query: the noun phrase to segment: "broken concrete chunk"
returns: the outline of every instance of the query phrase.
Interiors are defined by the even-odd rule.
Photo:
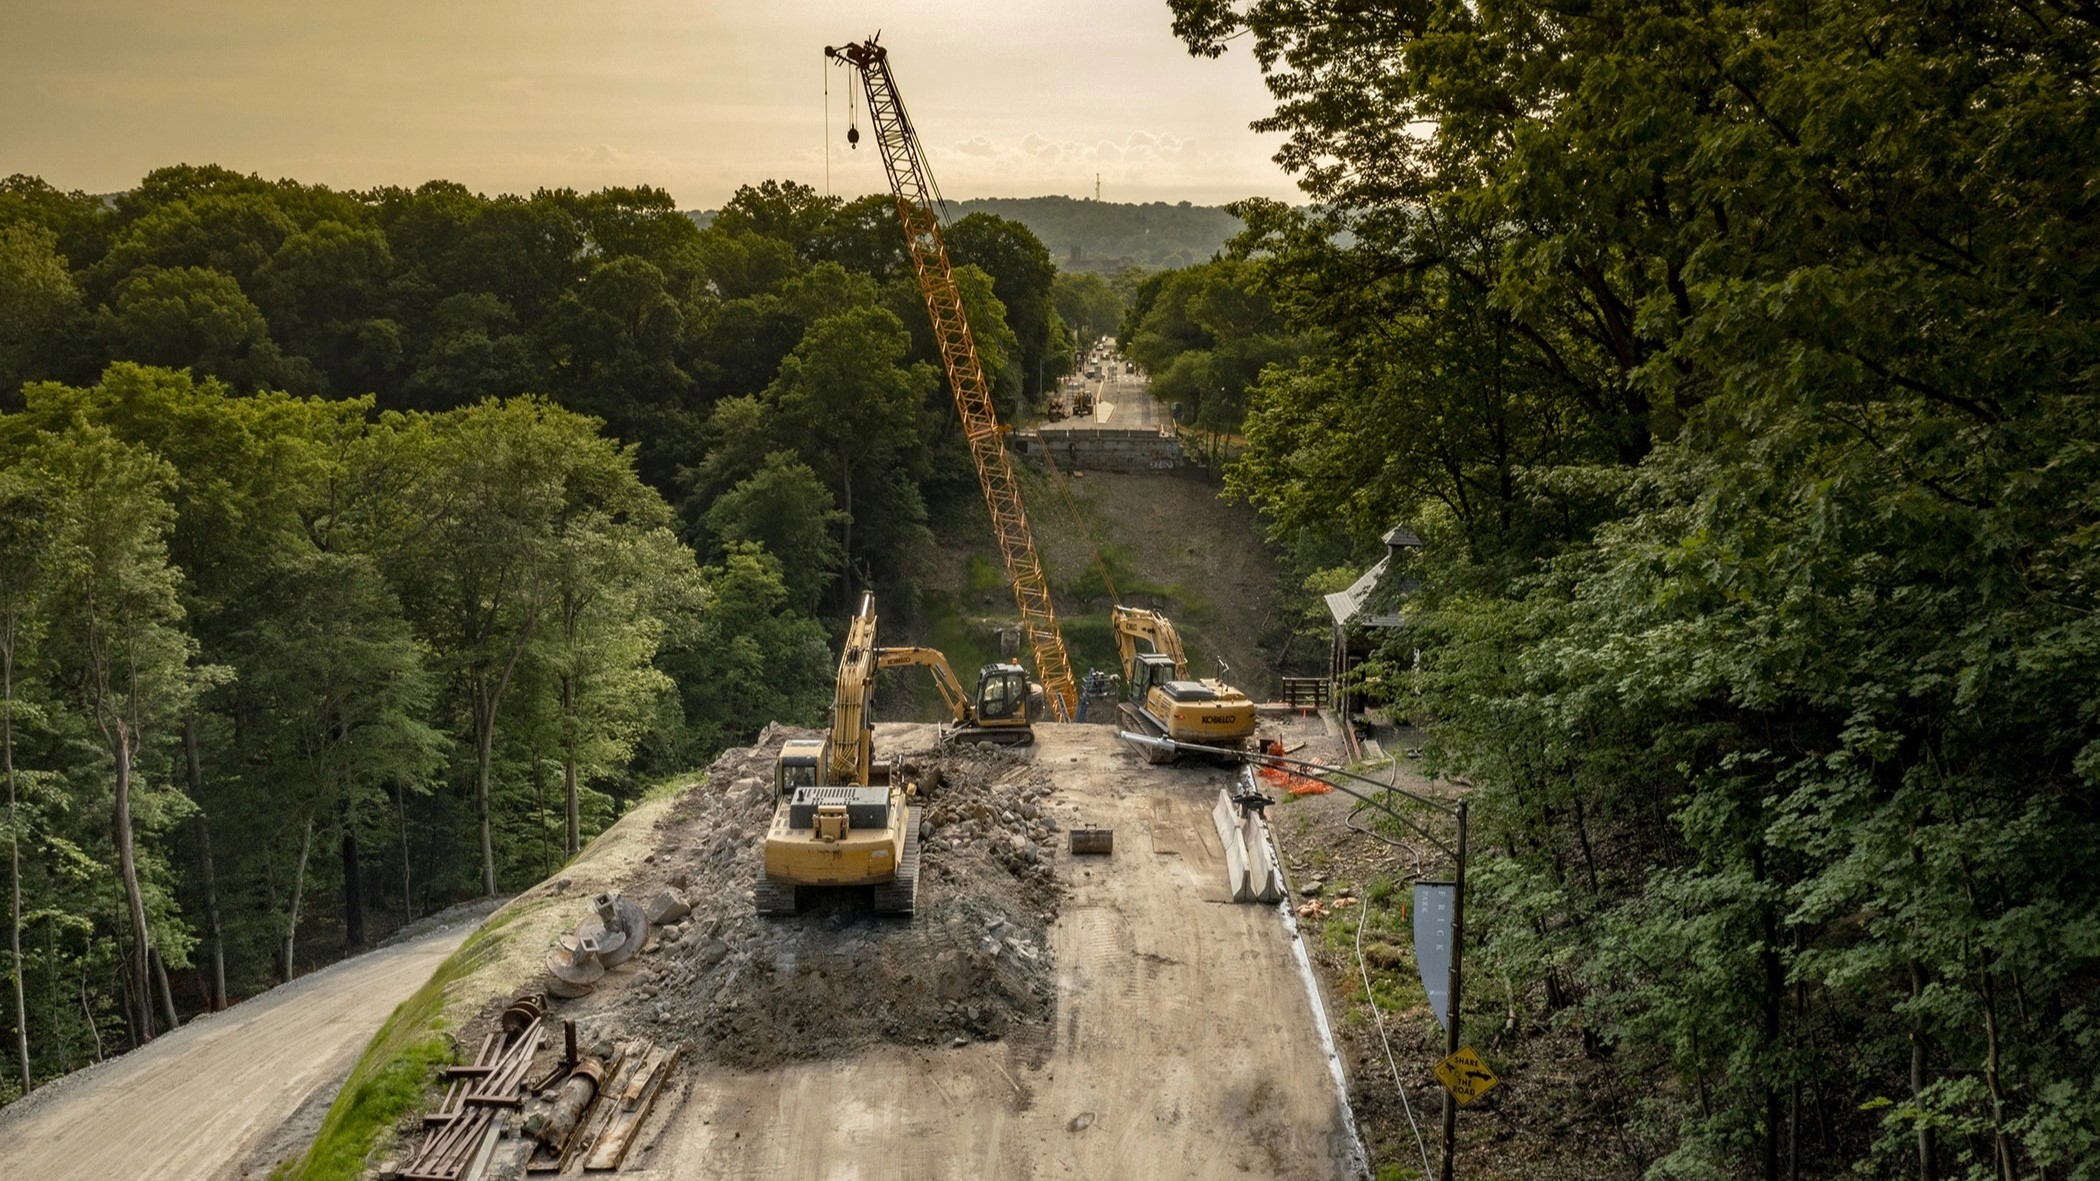
[[[675,886],[659,892],[651,902],[645,912],[652,926],[676,921],[690,915],[692,907]]]

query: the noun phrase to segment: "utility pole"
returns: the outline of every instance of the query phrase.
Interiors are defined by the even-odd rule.
[[[1447,1024],[1447,1058],[1461,1049],[1462,979],[1466,855],[1467,851],[1467,801],[1462,799],[1455,805],[1456,837],[1452,918],[1452,954],[1449,971],[1449,1020]],[[1443,1147],[1440,1181],[1454,1181],[1457,1099],[1447,1088],[1443,1093]]]

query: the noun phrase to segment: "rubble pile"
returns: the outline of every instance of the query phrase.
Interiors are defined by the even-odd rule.
[[[1055,984],[1046,934],[1059,900],[1051,858],[1059,834],[1046,808],[1050,777],[1022,754],[983,745],[901,753],[924,785],[924,848],[916,914],[909,919],[873,916],[865,890],[806,891],[802,914],[764,919],[753,913],[752,892],[772,811],[772,761],[781,741],[811,732],[769,726],[753,746],[727,752],[659,819],[654,850],[623,887],[626,897],[645,904],[654,936],[635,958],[608,971],[589,995],[560,1005],[592,1037],[646,1037],[685,1048],[687,1056],[743,1068],[849,1053],[869,1043],[948,1044],[993,1039],[1051,1020]]]

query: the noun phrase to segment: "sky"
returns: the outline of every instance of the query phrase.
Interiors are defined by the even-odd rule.
[[[156,166],[193,162],[350,189],[448,178],[487,193],[644,183],[668,189],[684,209],[717,208],[739,185],[776,177],[828,188],[842,197],[887,187],[870,137],[855,151],[845,144],[849,70],[825,67],[821,48],[881,32],[900,91],[947,198],[1093,194],[1098,172],[1103,200],[1217,203],[1245,196],[1295,197],[1292,181],[1270,159],[1281,139],[1247,129],[1274,106],[1243,48],[1215,61],[1191,58],[1172,34],[1166,0],[86,0],[0,0],[0,174],[35,174],[61,188],[119,192]]]

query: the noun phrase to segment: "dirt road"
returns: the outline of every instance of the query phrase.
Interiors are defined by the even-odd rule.
[[[817,1179],[1137,1177],[1152,1178],[1333,1178],[1350,1176],[1356,1148],[1277,909],[1230,904],[1223,886],[1222,853],[1207,813],[1224,772],[1149,766],[1125,753],[1105,726],[1043,725],[1034,752],[1056,777],[1059,823],[1085,820],[1115,828],[1116,851],[1108,860],[1057,855],[1069,892],[1051,934],[1058,988],[1056,1026],[1031,1037],[950,1049],[883,1047],[857,1056],[750,1073],[703,1068],[688,1079],[689,1096],[639,1163],[639,1176],[669,1181],[786,1177]]]
[[[344,961],[165,1036],[139,1050],[57,1082],[0,1114],[0,1177],[40,1181],[106,1181],[117,1178],[212,1181],[240,1176],[241,1165],[316,1093],[338,1087],[364,1045],[396,1005],[419,987],[476,926],[472,921]],[[315,1109],[324,1108],[333,1095],[322,1095]]]

